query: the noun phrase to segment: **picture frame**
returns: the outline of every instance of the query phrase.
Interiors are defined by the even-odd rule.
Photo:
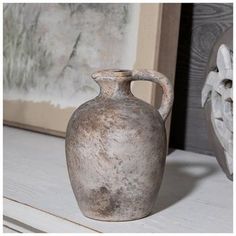
[[[136,54],[136,59],[133,68],[136,69],[141,69],[143,68],[156,70],[166,75],[171,81],[174,87],[174,80],[178,38],[178,33],[180,16],[181,4],[153,3],[141,3],[139,7],[139,15],[138,32]],[[53,105],[47,102],[36,102],[17,100],[3,100],[3,121],[4,125],[12,126],[58,136],[65,137],[66,130],[69,119],[73,112],[78,107],[70,107],[62,108]],[[136,81],[131,84],[132,93],[137,97],[145,101],[154,106],[158,106],[160,104],[161,96],[161,92],[160,88],[151,82]],[[170,117],[166,123],[167,133],[169,133],[170,121]]]

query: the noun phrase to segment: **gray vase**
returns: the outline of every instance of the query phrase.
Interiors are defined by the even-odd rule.
[[[152,208],[155,203],[162,180],[166,156],[166,140],[165,121],[170,111],[173,101],[173,90],[169,80],[163,75],[155,71],[147,70],[105,70],[93,74],[92,77],[100,86],[100,93],[96,98],[85,103],[78,108],[73,114],[68,125],[66,137],[66,155],[69,174],[72,187],[79,206],[83,214],[90,218],[108,221],[125,221],[137,219],[147,216],[151,212]],[[136,80],[143,80],[150,81],[160,84],[163,90],[162,104],[159,110],[133,96],[130,90],[130,82]]]

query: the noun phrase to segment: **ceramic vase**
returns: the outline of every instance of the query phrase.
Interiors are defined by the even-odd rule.
[[[85,103],[78,108],[72,115],[68,124],[66,136],[66,155],[69,175],[74,194],[77,200],[79,207],[84,215],[90,218],[107,221],[125,221],[137,219],[147,216],[151,212],[157,198],[158,193],[162,180],[164,170],[166,155],[166,140],[165,121],[171,109],[173,101],[173,90],[169,80],[163,74],[150,70],[105,70],[94,73],[92,77],[100,87],[100,93],[96,98]],[[130,87],[131,81],[144,80],[160,84],[163,90],[162,102],[159,109],[155,108],[147,103],[137,98],[131,92]]]

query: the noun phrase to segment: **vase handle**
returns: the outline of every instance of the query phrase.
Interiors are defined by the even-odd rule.
[[[160,87],[161,85],[163,91],[163,95],[161,105],[159,109],[159,112],[165,122],[169,114],[173,104],[174,94],[173,88],[171,84],[169,79],[167,77],[160,73],[152,70],[142,69],[144,70],[133,70],[132,75],[132,81],[142,80],[147,81],[149,81],[160,84]]]

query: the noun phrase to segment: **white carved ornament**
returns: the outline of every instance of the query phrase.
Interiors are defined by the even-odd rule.
[[[207,100],[211,99],[211,122],[216,135],[224,150],[227,166],[230,174],[233,174],[233,89],[232,85],[233,75],[233,57],[232,53],[226,45],[222,44],[218,50],[216,63],[218,71],[211,71],[208,75],[204,86],[202,92],[202,106],[204,106]]]

